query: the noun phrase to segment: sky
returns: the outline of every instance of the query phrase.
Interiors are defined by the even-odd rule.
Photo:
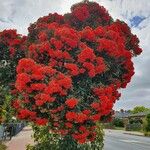
[[[150,108],[150,51],[149,47],[150,39],[150,0],[96,0],[94,1],[105,7],[114,19],[120,19],[126,22],[131,28],[132,32],[138,36],[140,40],[140,45],[143,49],[143,53],[139,56],[134,58],[133,59],[135,70],[135,74],[131,81],[128,85],[126,89],[120,90],[122,95],[119,101],[114,105],[114,109],[117,110],[124,109],[128,110],[140,105]],[[80,0],[0,0],[0,31],[11,28],[13,29],[17,29],[18,33],[26,35],[29,24],[35,22],[38,18],[49,14],[50,13],[59,12],[57,13],[63,14],[70,11],[70,6],[75,3],[82,1]]]

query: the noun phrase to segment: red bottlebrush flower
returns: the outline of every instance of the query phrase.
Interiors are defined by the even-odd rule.
[[[45,125],[48,123],[48,119],[42,118],[36,118],[35,124],[36,123],[38,125],[44,126]]]
[[[63,136],[64,136],[68,134],[68,130],[61,130],[63,129],[59,130],[60,134]]]
[[[92,28],[88,27],[86,27],[80,32],[81,38],[82,39],[84,39],[91,42],[94,42],[96,38],[95,34]]]
[[[20,104],[19,100],[14,100],[16,101],[13,101],[12,105],[15,109],[19,109],[20,108]]]
[[[64,51],[63,54],[63,58],[69,60],[71,60],[72,59],[70,54],[68,52]]]
[[[73,124],[68,122],[64,124],[66,125],[65,126],[68,128],[72,128],[73,126]]]
[[[90,105],[93,109],[97,109],[96,110],[100,108],[100,103],[96,102],[94,102]]]
[[[46,52],[50,49],[51,45],[50,46],[49,42],[42,42],[44,43],[40,44],[38,48],[40,53],[42,53]]]
[[[80,126],[79,129],[79,131],[85,132],[86,131],[86,127],[84,126]]]
[[[89,110],[85,110],[81,112],[84,113],[86,115],[88,115],[92,112]]]
[[[19,111],[18,118],[21,119],[27,119],[30,115],[30,111],[26,109],[22,109]]]
[[[24,73],[22,72],[30,73],[34,70],[35,66],[35,64],[34,60],[33,60],[29,58],[24,58],[20,60],[17,67],[17,73]]]
[[[95,77],[96,74],[94,69],[91,69],[88,73],[89,77],[92,77],[90,78]]]
[[[42,100],[36,100],[35,103],[37,106],[41,106],[46,103]]]
[[[71,71],[72,72],[70,72],[72,76],[75,76],[79,74],[79,69],[77,65],[76,64],[66,63],[65,66],[65,68]]]
[[[47,39],[47,34],[44,32],[40,32],[38,36],[39,40],[42,41],[46,41]]]
[[[78,143],[83,144],[87,141],[86,140],[84,137],[84,139],[80,139],[79,138]]]
[[[72,81],[70,77],[68,76],[64,76],[64,78],[58,80],[57,83],[62,87],[66,89],[68,89],[72,87]]]
[[[80,6],[74,9],[72,13],[73,13],[73,17],[74,16],[80,21],[85,21],[90,15],[88,9],[86,5],[82,5],[84,6]]]
[[[83,72],[84,74],[86,70],[83,68],[81,68],[80,71],[81,75]]]
[[[51,97],[47,94],[41,94],[40,98],[46,102],[51,102],[55,101],[55,98],[53,97]]]
[[[135,52],[136,55],[138,55],[142,53],[142,49],[138,47],[136,47]]]
[[[96,58],[97,65],[95,66],[95,70],[96,74],[98,74],[102,73],[106,70],[106,66],[104,62],[104,59],[101,57],[97,57],[97,60]]]
[[[54,48],[59,50],[63,47],[63,43],[59,40],[54,39],[56,38],[51,38],[50,42],[52,42],[50,43],[56,47]]]
[[[32,84],[31,85],[31,89],[37,91],[41,91],[45,89],[46,88],[46,84],[40,83],[34,83]]]
[[[13,57],[15,53],[15,51],[16,51],[14,47],[10,47],[9,52],[10,50],[11,57]]]
[[[36,116],[36,112],[32,112],[34,111],[30,112],[30,118],[31,120],[35,120]]]
[[[93,115],[89,118],[95,122],[100,120],[101,116],[101,114],[97,114]]]
[[[89,48],[86,48],[85,50],[84,48],[78,56],[78,61],[82,63],[84,63],[86,61],[94,61],[94,60],[96,57],[93,50]]]
[[[59,123],[58,122],[54,122],[53,124],[55,127],[59,127]]]
[[[52,80],[53,81],[50,81],[48,86],[45,88],[44,93],[52,95],[52,94],[56,93],[60,93],[62,90],[62,89],[58,83],[56,81]]]
[[[65,27],[65,26],[56,30],[55,35],[56,37],[60,37],[60,38],[63,42],[63,43],[68,45],[70,48],[74,48],[77,47],[78,43],[80,38],[79,39],[78,32],[77,31],[71,28]]]
[[[105,28],[104,28],[101,26],[97,27],[94,31],[96,36],[103,37],[105,34]]]
[[[37,74],[36,73],[38,74],[39,73],[50,76],[50,75],[54,75],[56,72],[56,70],[49,66],[45,66],[41,67],[38,67],[40,68],[33,73]]]
[[[27,84],[28,83],[32,80],[31,79],[29,75],[25,73],[22,73],[17,75],[17,79],[15,85],[16,89],[19,91],[21,91],[26,90]]]
[[[37,48],[37,45],[35,44],[31,44],[28,49],[30,50],[28,51],[35,52]]]
[[[86,121],[88,119],[87,115],[86,115],[82,113],[78,113],[75,119],[77,123],[82,123]]]
[[[93,63],[88,62],[84,62],[83,65],[88,71],[88,74],[91,78],[95,76],[96,75],[95,70],[95,65],[94,67]]]
[[[67,99],[65,103],[68,107],[72,109],[78,104],[78,100],[74,98],[69,98],[71,99]]]
[[[74,112],[67,112],[66,114],[66,118],[68,121],[72,121],[76,118],[77,114]]]

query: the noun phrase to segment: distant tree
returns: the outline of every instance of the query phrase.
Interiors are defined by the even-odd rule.
[[[125,110],[124,109],[120,109],[120,112],[123,113],[124,113]]]
[[[141,112],[145,112],[150,110],[150,108],[147,108],[143,106],[136,106],[131,112],[134,114]]]

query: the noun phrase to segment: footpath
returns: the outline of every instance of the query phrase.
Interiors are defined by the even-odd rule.
[[[31,136],[33,133],[32,128],[29,126],[25,127],[24,127],[22,131],[15,136],[13,137],[12,138],[10,141],[6,141],[5,144],[7,146],[7,150],[26,150],[26,145],[31,144],[35,143],[34,142],[34,141],[31,137]]]

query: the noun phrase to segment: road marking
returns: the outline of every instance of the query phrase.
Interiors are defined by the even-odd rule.
[[[140,141],[132,140],[118,140],[120,141],[128,143],[142,143]]]
[[[121,139],[123,140],[119,140],[119,141],[127,143],[132,143],[139,144],[150,145],[150,144],[146,142],[142,142],[135,140],[127,140]]]

